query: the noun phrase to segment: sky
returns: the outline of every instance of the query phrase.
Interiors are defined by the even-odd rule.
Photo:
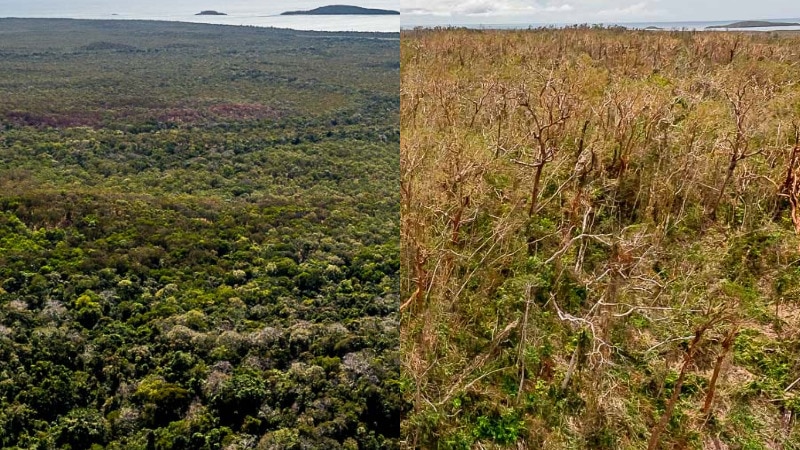
[[[193,14],[202,10],[213,10],[222,11],[230,14],[259,12],[265,14],[278,14],[286,10],[309,9],[330,4],[351,4],[366,7],[393,9],[398,10],[401,0],[127,0],[123,1],[117,0],[0,0],[0,17],[74,17],[78,14],[84,16],[91,12],[96,15],[113,14],[141,16],[145,12],[155,17],[186,12]]]
[[[436,24],[494,24],[531,23],[539,24],[654,22],[710,21],[793,18],[800,17],[800,1],[796,0],[581,0],[400,0],[401,21],[404,25],[411,24],[425,25]]]
[[[45,18],[156,20],[286,28],[302,30],[384,32],[397,32],[400,28],[400,16],[327,16],[323,18],[316,16],[279,16],[284,11],[306,10],[335,3],[345,3],[369,8],[398,9],[400,0],[121,0],[0,0],[0,17]],[[223,16],[211,15],[196,16],[202,10],[215,10],[227,14]]]
[[[213,9],[230,13],[250,13],[277,14],[286,10],[307,9],[328,4],[351,4],[359,6],[400,10],[403,14],[400,21],[404,25],[512,24],[517,23],[543,24],[651,22],[714,21],[761,19],[800,18],[800,0],[125,0],[0,0],[0,17],[52,17],[57,16],[76,17],[77,11],[86,16],[87,11],[98,15],[109,14],[151,14],[155,16]]]

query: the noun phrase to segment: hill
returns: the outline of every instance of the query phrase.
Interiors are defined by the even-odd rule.
[[[347,5],[329,5],[306,11],[290,11],[282,13],[281,15],[400,15],[399,11],[379,9],[373,9]]]
[[[709,29],[730,28],[748,28],[771,27],[798,26],[800,26],[800,23],[792,22],[782,22],[760,21],[741,21],[725,25],[709,26],[705,28]]]

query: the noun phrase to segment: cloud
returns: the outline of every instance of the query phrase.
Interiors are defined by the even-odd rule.
[[[569,4],[562,4],[564,5],[556,6],[549,6],[543,9],[543,11],[548,12],[570,12],[574,10],[575,8]]]
[[[611,17],[616,18],[634,16],[644,17],[645,16],[656,16],[662,14],[664,11],[653,9],[649,1],[643,1],[634,4],[607,9],[603,9],[597,12],[597,15],[601,17]]]
[[[670,21],[742,20],[759,18],[792,21],[797,21],[797,0],[760,0],[756,2],[741,0],[495,0],[400,0],[402,16],[400,21],[405,25],[418,25],[423,26],[449,24],[554,24],[577,23],[616,23]]]
[[[409,15],[458,16],[504,16],[524,14],[529,15],[534,15],[538,13],[560,13],[573,11],[574,7],[570,4],[559,1],[552,1],[546,2],[525,0],[408,0],[403,2],[400,12]]]

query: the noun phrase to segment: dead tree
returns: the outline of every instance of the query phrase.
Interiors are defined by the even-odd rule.
[[[552,72],[539,90],[533,92],[524,85],[518,91],[516,100],[519,108],[523,113],[523,119],[527,132],[525,149],[520,157],[512,160],[516,163],[534,170],[532,183],[528,215],[532,217],[536,211],[542,175],[545,165],[554,160],[564,135],[566,126],[572,111],[572,98],[567,85],[563,80],[556,80]]]
[[[713,371],[706,394],[703,407],[701,413],[705,420],[707,422],[710,415],[716,391],[716,386],[723,363],[726,358],[729,354],[731,350],[738,332],[738,326],[733,326],[726,335],[721,345],[721,350],[716,360]]]
[[[796,233],[800,236],[800,129],[795,123],[795,143],[792,149],[787,167],[787,171],[785,179],[779,191],[779,196],[784,197],[788,199],[791,217]],[[782,209],[778,209],[776,213],[777,218],[780,214]]]
[[[690,367],[694,364],[695,357],[706,332],[725,318],[719,314],[711,314],[707,320],[696,328],[692,339],[686,348],[680,372],[673,389],[672,394],[666,405],[663,415],[654,429],[648,443],[648,450],[656,450],[660,444],[660,438],[671,418],[680,395],[683,383]]]
[[[732,93],[724,92],[730,107],[735,124],[735,130],[732,137],[729,137],[725,140],[729,148],[729,156],[727,169],[721,186],[710,208],[709,216],[711,220],[716,220],[717,209],[722,200],[740,162],[755,155],[762,153],[763,149],[750,150],[750,136],[751,130],[750,120],[754,106],[758,103],[758,99],[753,98],[752,93],[756,88],[754,79],[750,78],[744,82]]]

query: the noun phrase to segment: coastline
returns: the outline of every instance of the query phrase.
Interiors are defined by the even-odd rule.
[[[410,16],[403,16],[401,23],[401,30],[406,31],[418,28],[426,29],[439,28],[458,28],[498,30],[553,29],[567,28],[579,26],[596,27],[622,27],[632,30],[657,31],[672,31],[749,32],[800,31],[800,25],[794,26],[781,26],[734,28],[727,28],[723,26],[738,22],[748,22],[739,20],[707,21],[680,21],[658,22],[616,22],[594,23],[468,23],[445,23],[437,22],[435,18],[430,18]],[[780,18],[767,20],[771,22],[800,22],[799,18]],[[724,27],[722,28],[707,28],[709,27]]]
[[[28,17],[12,16],[0,17],[0,20],[76,20],[114,22],[156,22],[230,26],[310,32],[337,33],[390,34],[398,35],[400,31],[399,16],[383,16],[375,15],[353,16],[325,16],[325,20],[321,20],[317,17],[308,16],[240,15],[212,16],[196,16],[192,14],[186,15],[174,15],[159,17],[147,17],[116,15],[101,17],[82,16],[78,17]]]
[[[56,17],[0,17],[0,23],[13,20],[34,21],[74,21],[97,22],[108,22],[108,24],[146,22],[144,23],[160,22],[170,24],[205,25],[215,27],[236,27],[243,28],[290,31],[304,33],[325,33],[333,37],[337,35],[352,34],[356,37],[370,37],[367,35],[374,35],[381,38],[399,38],[400,32],[399,26],[395,31],[364,29],[336,29],[296,28],[289,26],[276,26],[265,24],[261,25],[242,23],[224,23],[194,20],[189,20],[158,18],[149,19],[141,18],[128,18],[121,16],[108,17],[110,18]],[[202,17],[232,17],[230,16],[198,16]],[[0,28],[0,34],[4,34],[4,30]],[[258,16],[261,18],[274,16]]]

